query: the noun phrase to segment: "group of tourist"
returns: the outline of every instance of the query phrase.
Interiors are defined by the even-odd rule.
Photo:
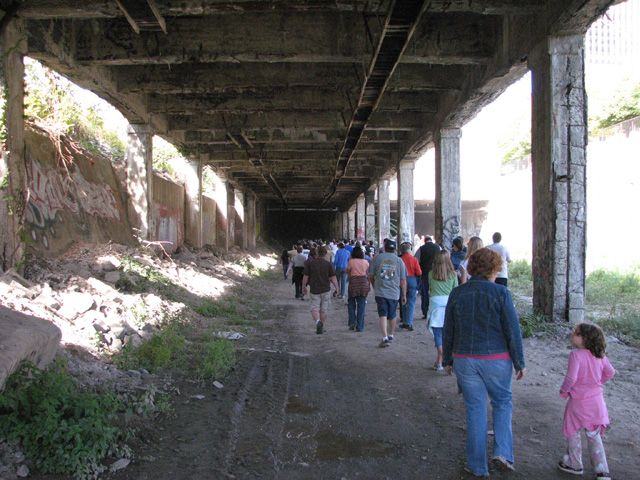
[[[291,273],[297,298],[304,300],[307,285],[310,291],[311,313],[318,334],[323,334],[332,295],[339,298],[348,297],[348,329],[363,332],[367,296],[373,287],[382,338],[379,345],[382,349],[393,344],[397,312],[400,305],[400,328],[414,331],[414,311],[418,290],[421,295],[421,310],[436,347],[434,370],[456,375],[458,387],[465,403],[467,430],[466,451],[468,472],[477,477],[488,477],[487,440],[487,399],[492,400],[493,454],[491,462],[498,471],[515,471],[512,426],[512,371],[518,381],[525,377],[525,362],[520,325],[508,286],[508,266],[511,260],[508,250],[501,244],[502,236],[496,231],[491,245],[484,247],[480,237],[471,237],[465,246],[462,237],[455,238],[449,250],[426,236],[414,255],[411,243],[401,243],[398,257],[395,240],[385,239],[380,252],[376,253],[372,242],[362,244],[351,240],[325,244],[321,242],[301,243],[281,254],[285,280]],[[570,474],[583,475],[580,431],[585,431],[592,465],[598,480],[609,480],[610,476],[601,435],[609,423],[602,385],[616,374],[605,354],[606,342],[602,330],[594,325],[583,323],[575,327],[570,342],[577,349],[570,354],[568,370],[559,395],[567,399],[563,427],[567,450],[558,464],[560,470]]]

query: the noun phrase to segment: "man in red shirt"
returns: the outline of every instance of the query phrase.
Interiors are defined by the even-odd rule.
[[[413,332],[414,313],[419,281],[422,274],[422,270],[418,261],[412,254],[412,246],[410,242],[401,243],[400,249],[401,257],[405,265],[407,272],[407,299],[406,304],[402,305],[402,322],[399,327]]]

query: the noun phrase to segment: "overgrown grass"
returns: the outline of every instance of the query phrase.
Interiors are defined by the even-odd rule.
[[[201,315],[207,317],[225,317],[232,316],[237,314],[237,307],[235,301],[230,299],[224,299],[226,300],[218,301],[208,300],[199,306],[195,307],[194,310]]]
[[[200,379],[215,377],[220,379],[228,373],[236,363],[235,348],[231,341],[219,338],[213,338],[210,332],[198,332],[188,325],[174,320],[169,322],[155,335],[138,346],[126,345],[120,354],[114,357],[114,362],[122,369],[146,369],[151,372],[157,372],[168,369],[181,371],[188,376],[192,375]]]
[[[589,319],[602,326],[608,334],[615,335],[628,343],[640,346],[640,275],[637,269],[624,273],[599,269],[587,274],[586,281],[586,308]],[[523,260],[512,262],[509,268],[509,287],[516,296],[516,302],[519,306],[523,336],[527,337],[539,332],[549,331],[552,326],[542,316],[526,311],[518,300],[517,296],[529,297],[533,296],[533,284],[530,264]]]
[[[112,455],[129,456],[129,450],[125,443],[129,431],[116,425],[118,414],[124,410],[124,405],[114,394],[89,392],[80,388],[74,378],[69,375],[61,361],[42,372],[30,365],[25,365],[8,379],[6,388],[0,396],[0,435],[11,442],[19,444],[30,459],[34,461],[39,470],[46,474],[71,475],[78,479],[93,478],[105,468],[100,464],[105,457]]]
[[[124,292],[143,293],[153,290],[157,292],[168,299],[172,299],[176,297],[175,292],[179,288],[171,279],[164,275],[157,269],[151,266],[145,264],[132,257],[128,256],[122,259],[123,273],[115,285],[117,289]]]

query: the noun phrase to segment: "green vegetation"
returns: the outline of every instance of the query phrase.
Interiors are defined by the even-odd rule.
[[[29,59],[25,64],[25,83],[26,87],[25,104],[25,114],[28,119],[57,134],[66,134],[79,141],[80,146],[95,154],[100,154],[117,159],[123,159],[126,146],[124,138],[124,132],[118,132],[106,126],[101,112],[98,107],[94,106],[87,107],[78,101],[78,88],[68,80],[34,60]]]
[[[19,443],[29,457],[43,473],[50,474],[73,475],[76,479],[92,478],[103,469],[101,463],[105,457],[112,455],[129,456],[129,451],[126,445],[127,430],[116,426],[118,414],[124,410],[123,403],[113,394],[91,392],[82,390],[60,361],[47,370],[41,371],[29,365],[25,365],[8,379],[5,391],[0,396],[0,435],[12,442]]]
[[[226,317],[233,316],[237,314],[237,309],[236,304],[234,300],[229,299],[225,301],[225,303],[216,302],[209,300],[206,301],[201,305],[195,308],[195,311],[201,315],[207,317]]]
[[[228,374],[236,363],[236,354],[234,346],[229,340],[218,338],[214,338],[197,345],[195,349],[195,355],[197,359],[196,368],[196,374],[199,379],[211,379],[222,378]]]
[[[640,274],[637,269],[624,273],[599,269],[588,274],[586,278],[586,302],[587,314],[591,320],[602,326],[607,334],[615,335],[626,342],[640,346]],[[509,268],[509,288],[514,292],[514,298],[520,314],[523,336],[528,337],[537,332],[550,332],[553,326],[544,316],[536,314],[530,311],[530,306],[522,302],[523,297],[531,297],[533,293],[533,284],[530,264],[523,260],[512,262]]]
[[[176,298],[176,291],[178,287],[172,280],[164,275],[156,268],[150,265],[146,265],[133,257],[127,256],[122,261],[123,274],[115,285],[117,289],[124,292],[143,293],[153,290],[161,294],[168,299],[172,299]]]
[[[606,128],[627,120],[640,116],[640,84],[638,84],[628,91],[618,94],[607,108],[603,115],[593,119],[596,130]]]
[[[526,157],[531,154],[531,143],[530,138],[528,139],[519,141],[519,142],[507,149],[503,156],[502,161],[502,165],[508,165],[520,160]]]
[[[154,135],[153,140],[153,169],[164,172],[170,176],[173,180],[177,180],[177,173],[171,161],[177,158],[182,158],[182,156],[178,150],[171,144],[160,137]]]
[[[200,379],[221,378],[227,374],[236,363],[235,348],[229,340],[213,337],[210,332],[200,332],[186,323],[174,318],[165,321],[159,332],[148,340],[138,346],[126,345],[121,353],[114,357],[114,362],[122,369],[138,369],[143,368],[155,373],[161,370],[176,369]],[[236,318],[235,309],[217,311],[234,312],[225,314]],[[206,305],[216,305],[211,302]]]

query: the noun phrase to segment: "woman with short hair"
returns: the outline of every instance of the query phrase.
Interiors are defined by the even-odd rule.
[[[369,262],[364,259],[364,253],[361,247],[355,246],[351,255],[346,270],[349,279],[348,286],[348,325],[350,330],[360,332],[364,331],[364,323],[366,304],[366,299],[370,290],[370,286],[368,278]]]
[[[487,248],[480,248],[469,257],[468,268],[471,278],[451,292],[446,306],[443,341],[444,366],[450,375],[454,370],[463,395],[466,411],[467,432],[466,449],[468,470],[477,477],[488,477],[487,446],[487,396],[491,399],[494,435],[494,443],[492,463],[501,471],[514,471],[512,427],[512,370],[516,371],[516,380],[522,379],[525,371],[525,364],[520,326],[511,295],[507,288],[494,282],[502,267],[502,256]]]

